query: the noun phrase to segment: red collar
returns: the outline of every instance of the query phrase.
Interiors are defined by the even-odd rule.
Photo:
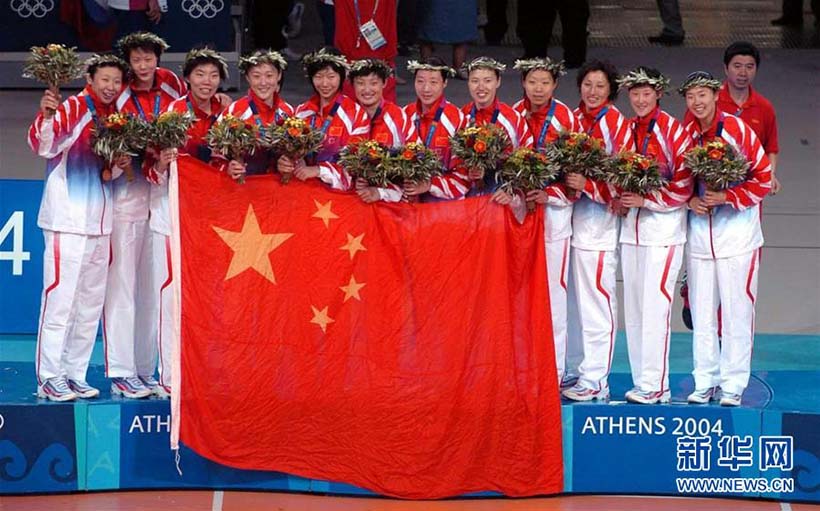
[[[96,110],[96,114],[100,117],[105,117],[112,113],[116,112],[116,99],[109,104],[105,104],[94,92],[90,85],[86,85],[86,86],[83,90],[84,93],[90,97],[93,103]]]
[[[738,105],[732,97],[727,82],[724,82],[718,93],[718,101],[734,105],[738,108],[742,109],[746,109],[757,104],[757,94],[753,89],[751,85],[749,87],[749,92],[745,102],[741,105]]]
[[[695,129],[701,136],[703,139],[710,140],[716,136],[718,123],[724,116],[722,110],[718,107],[716,107],[715,115],[710,125],[706,131],[702,130],[700,122],[696,117],[695,120]]]
[[[480,108],[473,102],[470,103],[469,110],[470,112],[475,107],[477,116],[488,116],[492,114],[495,110],[499,108],[499,100],[496,96],[491,104],[484,108]]]
[[[320,108],[321,101],[318,94],[314,94],[308,101],[308,102],[312,108],[311,109],[319,114],[323,118],[328,116],[335,103],[343,101],[345,97],[341,92],[337,92],[328,104],[324,107]]]
[[[421,118],[433,118],[438,108],[443,108],[446,104],[446,99],[444,94],[442,94],[436,103],[439,104],[435,107],[430,109],[426,112],[423,111],[423,107],[419,99],[416,100],[416,110],[418,114]]]
[[[545,116],[552,101],[555,101],[552,97],[541,107],[537,110],[533,110],[531,102],[525,95],[524,100],[523,98],[524,103],[523,103],[528,115],[534,115],[538,116],[543,115]]]
[[[595,119],[602,110],[612,104],[608,101],[599,106],[592,110],[588,110],[586,104],[581,101],[579,107],[584,116],[593,119]]]
[[[269,106],[263,101],[251,90],[249,90],[248,95],[249,100],[255,104],[258,110],[260,117],[265,119],[270,118],[274,115],[277,109],[279,101],[278,93],[274,93],[272,100],[272,106]]]
[[[211,117],[218,116],[222,110],[221,102],[213,95],[210,100],[211,112],[210,114],[198,107],[196,101],[190,92],[186,96],[187,101],[191,106],[197,119],[207,119]]]
[[[660,105],[657,105],[651,112],[646,115],[642,117],[635,117],[634,120],[638,126],[643,128],[647,128],[653,118],[658,114],[660,109]]]

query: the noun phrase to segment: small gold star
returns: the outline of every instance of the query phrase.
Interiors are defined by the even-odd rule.
[[[312,217],[321,219],[326,227],[329,228],[330,220],[339,218],[340,217],[331,211],[332,201],[330,200],[324,204],[320,203],[314,199],[314,203],[317,209],[317,210],[312,216]]]
[[[326,333],[326,329],[328,324],[336,321],[329,317],[328,312],[328,308],[327,306],[320,310],[315,307],[311,305],[311,308],[314,315],[310,322],[319,325],[323,332]]]
[[[339,287],[345,294],[343,302],[346,302],[349,298],[354,298],[361,301],[361,298],[359,292],[366,284],[357,282],[355,276],[351,276],[349,283],[345,286]]]
[[[347,243],[340,248],[341,250],[345,250],[349,251],[350,259],[352,260],[355,254],[359,251],[365,251],[367,250],[362,243],[364,233],[354,238],[350,233],[347,233]]]
[[[276,285],[276,280],[269,257],[270,253],[291,237],[294,233],[278,233],[270,234],[262,233],[256,216],[251,205],[249,205],[242,229],[240,232],[230,231],[215,226],[211,226],[219,236],[231,249],[234,253],[225,277],[225,281],[249,269],[252,269]]]

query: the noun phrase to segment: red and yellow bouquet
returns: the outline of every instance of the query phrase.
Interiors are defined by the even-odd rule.
[[[735,183],[744,181],[752,164],[744,158],[730,145],[721,140],[714,140],[703,146],[696,146],[690,149],[685,155],[685,163],[695,177],[704,181],[707,188],[712,191],[722,191],[728,189]]]
[[[271,126],[265,133],[265,145],[279,155],[284,155],[289,159],[295,161],[304,157],[308,154],[317,151],[321,148],[324,136],[320,130],[313,129],[306,121],[295,117],[289,117],[280,125]],[[281,182],[286,185],[291,179],[291,174],[282,174]]]
[[[120,113],[113,113],[99,120],[92,129],[92,137],[91,144],[93,153],[103,158],[105,163],[101,173],[101,178],[105,181],[111,180],[112,176],[111,169],[115,160],[122,156],[136,156],[145,149],[146,139],[149,128],[148,124],[137,116]],[[134,173],[132,167],[128,166],[124,171],[129,182],[134,179]]]
[[[604,180],[624,191],[646,196],[664,186],[668,181],[661,175],[656,161],[633,151],[623,151],[612,158],[610,167],[604,176]]]
[[[556,140],[545,149],[545,153],[548,159],[558,165],[562,174],[577,173],[592,179],[601,179],[608,169],[610,159],[600,140],[594,138],[584,133],[578,133],[562,132]]]
[[[220,154],[230,160],[235,160],[241,163],[259,147],[260,143],[258,127],[254,124],[248,123],[227,113],[213,125],[206,136],[206,140],[211,150]],[[238,182],[244,185],[244,178],[239,178]]]
[[[499,189],[511,195],[518,193],[525,195],[530,191],[543,189],[559,175],[560,169],[558,165],[550,160],[545,154],[529,148],[522,147],[513,151],[503,164],[498,175],[500,185]],[[534,211],[535,203],[528,200],[527,206],[528,211]]]
[[[462,167],[479,170],[485,174],[489,172],[495,173],[512,147],[510,140],[505,131],[497,126],[490,124],[481,126],[470,126],[457,131],[455,135],[450,139],[452,155],[460,159]]]
[[[341,150],[338,162],[350,175],[354,179],[361,179],[366,180],[369,186],[385,187],[392,183],[396,182],[398,177],[389,166],[384,164],[389,156],[389,149],[373,140],[364,140],[349,144]]]

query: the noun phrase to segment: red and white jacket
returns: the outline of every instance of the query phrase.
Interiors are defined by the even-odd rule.
[[[753,129],[739,118],[718,110],[710,127],[704,132],[696,120],[686,125],[686,129],[691,135],[695,144],[705,144],[719,137],[752,164],[745,181],[727,189],[727,204],[713,208],[710,215],[697,215],[690,212],[688,238],[689,252],[692,257],[700,259],[726,258],[744,254],[759,248],[764,243],[761,226],[761,203],[771,188],[771,163]],[[705,190],[702,182],[697,183],[697,194],[702,195]]]
[[[116,111],[115,104],[105,105],[93,93],[89,85],[80,94],[70,97],[61,104],[52,119],[45,119],[41,112],[35,119],[28,132],[28,144],[35,153],[47,159],[44,190],[39,211],[37,225],[42,229],[86,235],[107,235],[111,233],[113,212],[112,183],[102,181],[103,160],[94,154],[91,148],[91,132],[95,122],[94,117],[102,118]]]
[[[692,194],[694,183],[691,173],[684,163],[684,155],[691,145],[691,137],[680,122],[657,106],[654,111],[642,118],[631,118],[632,129],[636,150],[657,162],[661,175],[667,179],[667,185],[647,195],[642,208],[631,208],[622,222],[620,238],[621,243],[645,246],[663,246],[683,244],[686,240],[687,209],[686,204]]]
[[[453,160],[451,153],[450,138],[460,129],[466,127],[466,119],[460,109],[442,96],[438,102],[437,106],[424,113],[420,101],[406,105],[404,110],[416,130],[416,140],[435,152],[440,158],[444,172],[441,176],[434,177],[431,181],[430,195],[442,199],[453,199],[463,197],[469,189],[469,183],[459,176],[453,174]]]
[[[525,98],[512,105],[514,109],[525,119],[534,138],[533,148],[540,149],[556,140],[562,132],[575,132],[579,130],[579,123],[574,113],[569,107],[553,97],[548,104],[537,110],[532,110],[529,99]],[[578,195],[569,191],[563,182],[556,182],[545,187],[548,199],[545,209],[545,241],[549,243],[566,239],[572,235],[572,221],[573,203],[578,199]]]
[[[334,189],[345,190],[352,190],[353,184],[349,175],[337,161],[340,150],[350,143],[359,140],[368,138],[370,126],[366,112],[355,101],[343,94],[337,93],[333,100],[323,108],[320,108],[320,100],[317,94],[296,107],[295,116],[309,122],[314,129],[324,129],[325,138],[321,150],[307,163],[319,165],[319,178]]]
[[[228,106],[220,117],[226,114],[232,115],[250,124],[256,124],[260,129],[268,127],[272,124],[281,125],[287,117],[292,117],[295,113],[293,107],[281,98],[278,93],[274,94],[271,107],[255,95],[253,91],[249,90],[247,95],[235,101]],[[246,159],[245,163],[247,175],[265,174],[275,169],[277,156],[265,149],[257,148],[251,156]],[[224,171],[227,167],[227,161],[220,155],[214,156],[222,161],[219,167]]]
[[[176,74],[169,70],[157,67],[153,84],[149,90],[133,90],[130,85],[125,87],[115,102],[119,111],[139,116],[148,121],[166,110],[169,104],[187,93],[187,86]],[[149,218],[149,205],[150,185],[146,180],[139,177],[140,170],[145,162],[144,157],[135,157],[133,164],[137,177],[130,183],[124,175],[113,181],[114,201],[114,215],[116,219],[126,221],[143,221]]]
[[[609,204],[616,195],[616,190],[605,182],[588,179],[582,196],[574,205],[572,225],[573,231],[572,246],[581,250],[611,251],[616,250],[618,242],[619,217],[610,211]],[[575,110],[581,129],[592,137],[602,141],[608,154],[614,154],[622,150],[635,150],[630,124],[613,104],[608,103],[589,112],[583,104]]]
[[[402,108],[394,103],[383,100],[373,115],[369,117],[370,129],[369,138],[389,148],[399,148],[416,139],[415,127]],[[380,199],[386,202],[399,202],[403,196],[403,190],[397,185],[391,185],[384,188],[378,188]]]
[[[188,154],[213,165],[218,168],[218,164],[222,159],[212,161],[210,149],[204,139],[213,124],[221,113],[223,108],[220,101],[214,96],[211,100],[211,113],[209,114],[196,106],[195,101],[187,95],[169,104],[167,110],[181,113],[190,112],[195,116],[195,120],[187,132],[189,137],[184,146],[179,149],[180,154]],[[171,232],[170,219],[168,208],[168,172],[158,173],[154,167],[154,161],[149,161],[148,179],[153,185],[150,192],[150,211],[149,226],[152,231],[170,236]]]

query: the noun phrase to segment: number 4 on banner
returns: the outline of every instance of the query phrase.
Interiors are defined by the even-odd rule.
[[[13,233],[11,250],[4,250],[0,249],[0,261],[8,260],[12,262],[12,274],[16,276],[23,274],[23,261],[30,261],[30,252],[24,251],[23,246],[24,215],[23,211],[14,211],[0,231],[0,246],[1,248],[9,234]]]

